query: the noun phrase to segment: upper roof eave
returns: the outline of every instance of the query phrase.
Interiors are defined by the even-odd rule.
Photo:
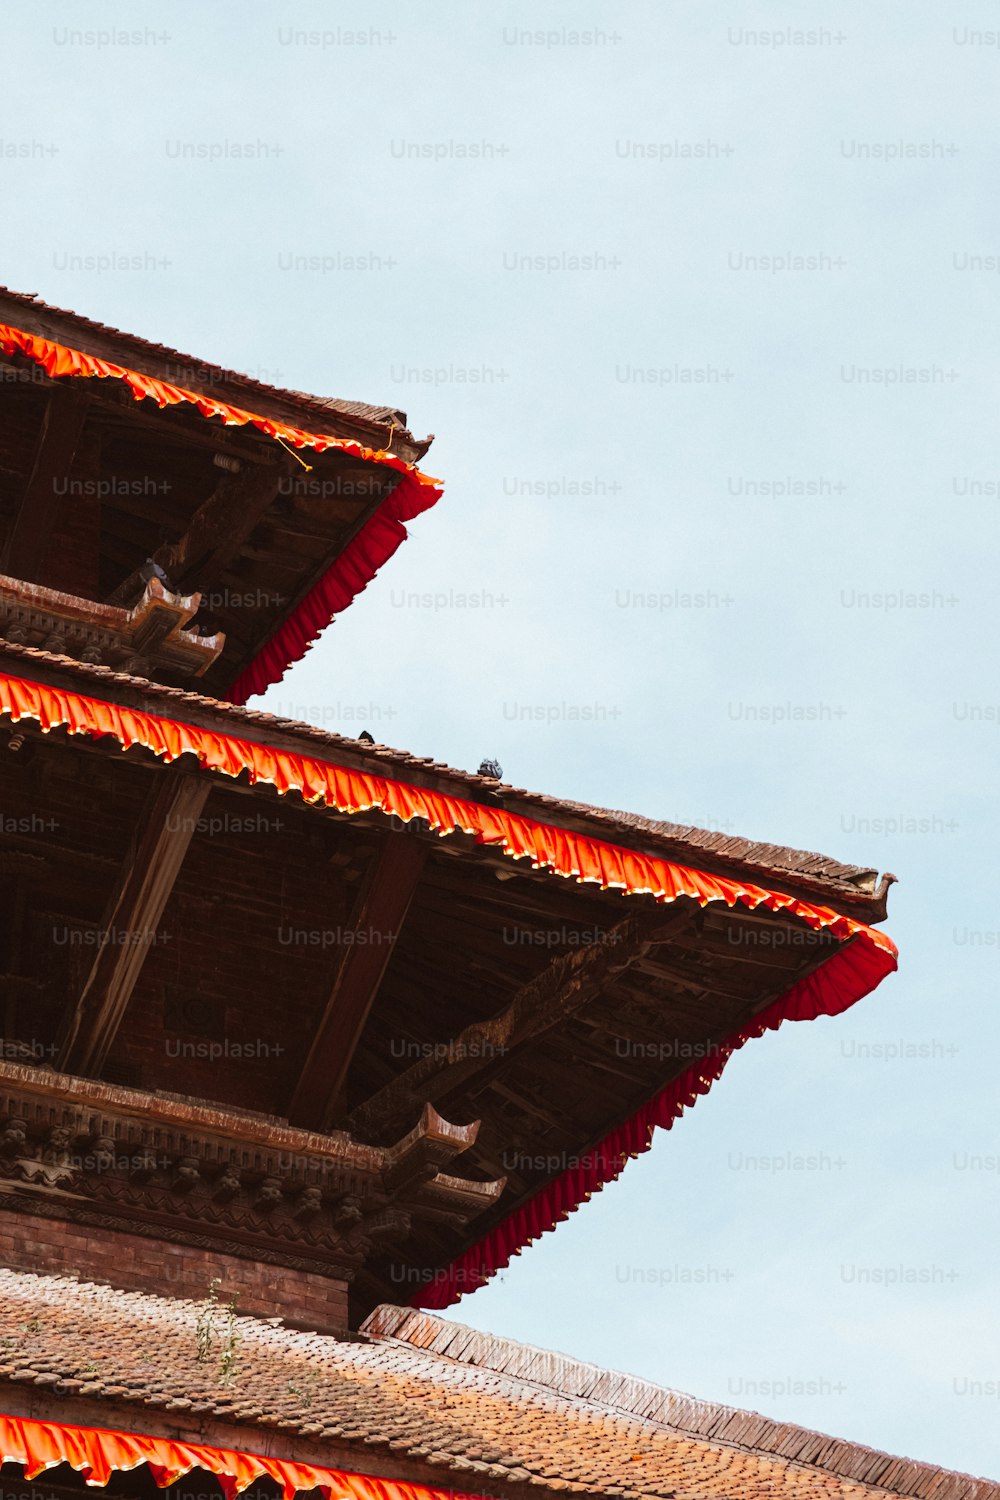
[[[887,891],[896,877],[868,867],[851,866],[814,853],[655,820],[563,799],[501,783],[395,747],[367,743],[302,722],[222,702],[187,690],[167,686],[30,647],[0,640],[0,662],[5,655],[46,672],[65,673],[80,680],[81,691],[104,692],[126,702],[131,694],[142,698],[144,711],[162,713],[163,717],[202,722],[209,717],[221,731],[267,743],[277,736],[311,755],[335,754],[337,763],[425,785],[432,784],[457,796],[499,797],[508,810],[642,852],[743,876],[752,881],[766,879],[773,887],[822,896],[826,903],[870,924],[885,920]]]
[[[429,448],[432,438],[418,439],[408,430],[406,413],[393,407],[319,395],[276,386],[90,318],[75,311],[44,302],[40,297],[0,285],[0,307],[6,302],[14,304],[21,310],[21,322],[27,332],[50,336],[42,326],[26,327],[24,315],[41,315],[41,321],[60,320],[73,330],[72,343],[83,352],[107,359],[109,341],[153,361],[166,361],[187,371],[184,381],[173,381],[220,398],[225,391],[245,393],[260,405],[276,405],[299,414],[302,426],[329,424],[338,418],[366,429],[380,441],[374,446],[386,446],[382,440],[392,431],[396,446],[407,445],[409,461],[418,462]]]

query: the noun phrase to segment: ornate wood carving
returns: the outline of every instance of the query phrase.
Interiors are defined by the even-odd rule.
[[[61,1078],[47,1070],[0,1064],[0,1205],[218,1250],[350,1280],[371,1256],[404,1244],[416,1220],[462,1224],[497,1200],[505,1182],[470,1182],[438,1170],[474,1144],[477,1126],[453,1127],[428,1106],[417,1127],[391,1148],[358,1147],[344,1135],[326,1139],[194,1105],[187,1109],[174,1100],[168,1120],[151,1109],[148,1115],[122,1101],[137,1092]]]
[[[197,574],[200,578],[215,579],[241,551],[244,543],[275,499],[282,479],[289,471],[284,462],[254,466],[241,473],[224,477],[215,490],[195,513],[187,530],[177,542],[165,544],[155,551],[153,558],[175,585]],[[115,590],[108,600],[109,604],[126,605],[142,590],[142,577],[137,570]]]
[[[170,593],[156,577],[147,581],[139,600],[128,610],[94,602],[15,578],[0,576],[0,633],[9,640],[73,656],[90,663],[108,666],[142,676],[161,670],[189,677],[202,675],[224,650],[225,634],[203,635],[186,628],[200,607],[201,596]]]

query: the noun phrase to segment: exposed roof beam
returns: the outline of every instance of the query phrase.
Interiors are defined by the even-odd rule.
[[[520,988],[505,1009],[491,1019],[468,1026],[455,1039],[434,1047],[352,1113],[351,1130],[382,1132],[404,1115],[411,1114],[471,1076],[498,1066],[518,1045],[552,1028],[586,1004],[654,948],[672,937],[692,920],[691,904],[685,900],[681,909],[633,914],[609,929],[602,940],[553,959],[540,975]]]
[[[55,523],[63,497],[56,492],[56,483],[69,477],[89,405],[89,395],[73,384],[57,386],[50,392],[32,469],[4,549],[2,571],[11,576],[34,582],[40,581],[40,571],[53,535]]]
[[[182,588],[186,581],[196,575],[210,581],[233,561],[276,497],[282,480],[289,472],[287,462],[252,467],[235,475],[226,475],[194,514],[187,530],[176,543],[165,543],[153,553],[153,560],[165,571],[174,588]],[[139,570],[135,570],[109,597],[108,604],[129,605],[142,590],[143,582]]]
[[[147,432],[161,439],[165,445],[177,449],[203,449],[213,454],[223,453],[248,463],[274,462],[275,442],[253,427],[223,427],[220,422],[206,420],[189,405],[160,408],[148,403],[137,403],[129,391],[115,382],[91,382],[99,387],[92,397],[103,424],[125,434]]]
[[[57,1066],[60,1071],[97,1077],[110,1052],[204,806],[211,788],[211,780],[177,772],[163,771],[147,801],[130,850],[104,914],[99,934],[102,940],[85,984],[70,1016]]]
[[[410,833],[391,833],[384,842],[358,904],[351,941],[344,941],[332,987],[287,1114],[290,1123],[304,1128],[327,1129],[343,1111],[343,1091],[349,1067],[396,944],[426,860],[427,846]]]

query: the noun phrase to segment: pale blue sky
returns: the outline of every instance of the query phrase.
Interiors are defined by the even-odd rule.
[[[426,465],[448,488],[394,562],[265,704],[342,727],[347,710],[374,704],[379,738],[468,768],[495,754],[514,784],[796,845],[896,871],[889,928],[902,949],[902,972],[842,1019],[794,1027],[747,1047],[712,1093],[621,1180],[454,1313],[464,1321],[850,1438],[979,1474],[1000,1470],[998,1014],[997,802],[1000,690],[994,660],[1000,456],[996,439],[1000,14],[989,3],[792,5],[520,4],[449,3],[132,5],[5,0],[0,128],[2,282],[200,356],[296,388],[404,406],[415,431],[439,434]],[[485,592],[485,609],[407,607],[407,592]],[[745,1162],[794,1152],[819,1156],[816,1171],[765,1172]],[[815,707],[804,722],[752,720],[762,706]],[[748,484],[813,481],[812,494],[748,493]],[[759,257],[814,257],[799,269],[761,269]],[[135,258],[139,269],[87,269],[107,256]],[[708,594],[702,608],[674,603],[675,592]],[[876,1061],[870,1045],[919,1051]],[[138,32],[138,44],[90,34]]]

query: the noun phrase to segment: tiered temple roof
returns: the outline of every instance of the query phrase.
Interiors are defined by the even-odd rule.
[[[879,930],[891,877],[821,856],[558,800],[396,749],[236,706],[278,679],[394,554],[410,522],[441,495],[400,412],[280,390],[18,295],[0,291],[0,1008],[0,1456],[29,1478],[43,1470],[52,1500],[79,1493],[78,1473],[134,1500],[195,1468],[220,1477],[228,1495],[255,1481],[365,1500],[441,1500],[442,1487],[515,1500],[541,1490],[672,1497],[920,1496],[922,1500],[997,1500],[996,1489],[466,1331],[389,1301],[443,1309],[477,1287],[616,1176],[711,1087],[737,1047],[786,1022],[836,1015],[865,996],[896,966],[893,943]]]

